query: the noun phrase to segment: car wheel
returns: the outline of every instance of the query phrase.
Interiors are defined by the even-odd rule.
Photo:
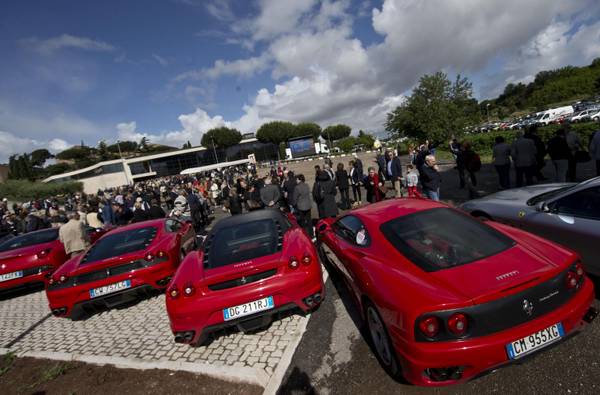
[[[388,374],[396,379],[400,379],[400,368],[397,360],[396,355],[388,335],[387,330],[383,321],[375,306],[371,303],[366,304],[365,314],[367,329],[371,339],[372,345],[375,351],[377,358]]]

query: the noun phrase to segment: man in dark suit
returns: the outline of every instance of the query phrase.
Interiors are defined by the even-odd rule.
[[[397,198],[402,197],[401,184],[401,179],[403,174],[402,171],[402,167],[399,155],[395,155],[393,151],[390,151],[391,163],[391,180],[394,187],[396,196]]]

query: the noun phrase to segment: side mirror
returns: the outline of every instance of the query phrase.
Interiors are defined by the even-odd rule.
[[[538,212],[543,212],[545,213],[550,211],[550,210],[544,201],[540,201],[542,202],[538,202],[535,206],[535,210]]]

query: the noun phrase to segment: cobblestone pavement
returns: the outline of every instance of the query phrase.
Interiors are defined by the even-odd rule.
[[[232,333],[220,336],[207,346],[195,347],[174,343],[164,305],[164,295],[154,297],[127,308],[110,310],[81,321],[76,321],[48,316],[47,300],[43,291],[0,301],[0,347],[21,354],[28,353],[88,356],[98,356],[98,360],[109,361],[106,357],[143,362],[179,362],[209,365],[212,370],[221,368],[221,377],[229,376],[233,379],[247,380],[254,374],[257,383],[266,387],[289,346],[292,354],[309,318],[296,315],[277,320],[266,330],[254,334]]]

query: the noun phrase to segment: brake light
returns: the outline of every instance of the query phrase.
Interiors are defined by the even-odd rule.
[[[580,285],[583,280],[585,276],[585,271],[583,265],[578,261],[570,267],[565,280],[566,282],[566,286],[568,289],[572,289],[576,288]]]
[[[64,275],[61,275],[59,278],[59,283],[64,283],[67,279],[68,277]]]
[[[582,264],[580,263],[582,262],[577,262],[575,265],[575,272],[577,276],[581,277],[583,276],[585,272]]]
[[[299,262],[296,257],[292,256],[289,261],[288,266],[292,269],[297,269],[299,266]]]
[[[312,261],[312,260],[311,256],[307,254],[308,255],[305,255],[302,259],[302,263],[305,265],[309,265]]]
[[[41,251],[37,254],[37,258],[39,259],[43,259],[47,257],[50,254],[51,250],[52,249],[48,249]]]
[[[449,317],[447,322],[448,330],[453,334],[457,336],[463,336],[467,332],[468,328],[468,319],[466,315],[462,313],[456,313]]]
[[[176,285],[175,285],[168,290],[168,294],[171,299],[175,299],[179,297],[179,291]]]
[[[422,333],[429,338],[434,338],[439,333],[440,327],[440,321],[437,317],[433,316],[428,317],[424,318],[419,322],[419,328]]]
[[[155,255],[159,258],[163,258],[167,256],[167,253],[163,251],[160,251]]]
[[[154,260],[154,255],[152,253],[148,253],[147,255],[146,253],[145,260],[149,262]]]
[[[195,293],[195,289],[192,283],[187,283],[183,289],[183,292],[184,296],[191,296]]]

